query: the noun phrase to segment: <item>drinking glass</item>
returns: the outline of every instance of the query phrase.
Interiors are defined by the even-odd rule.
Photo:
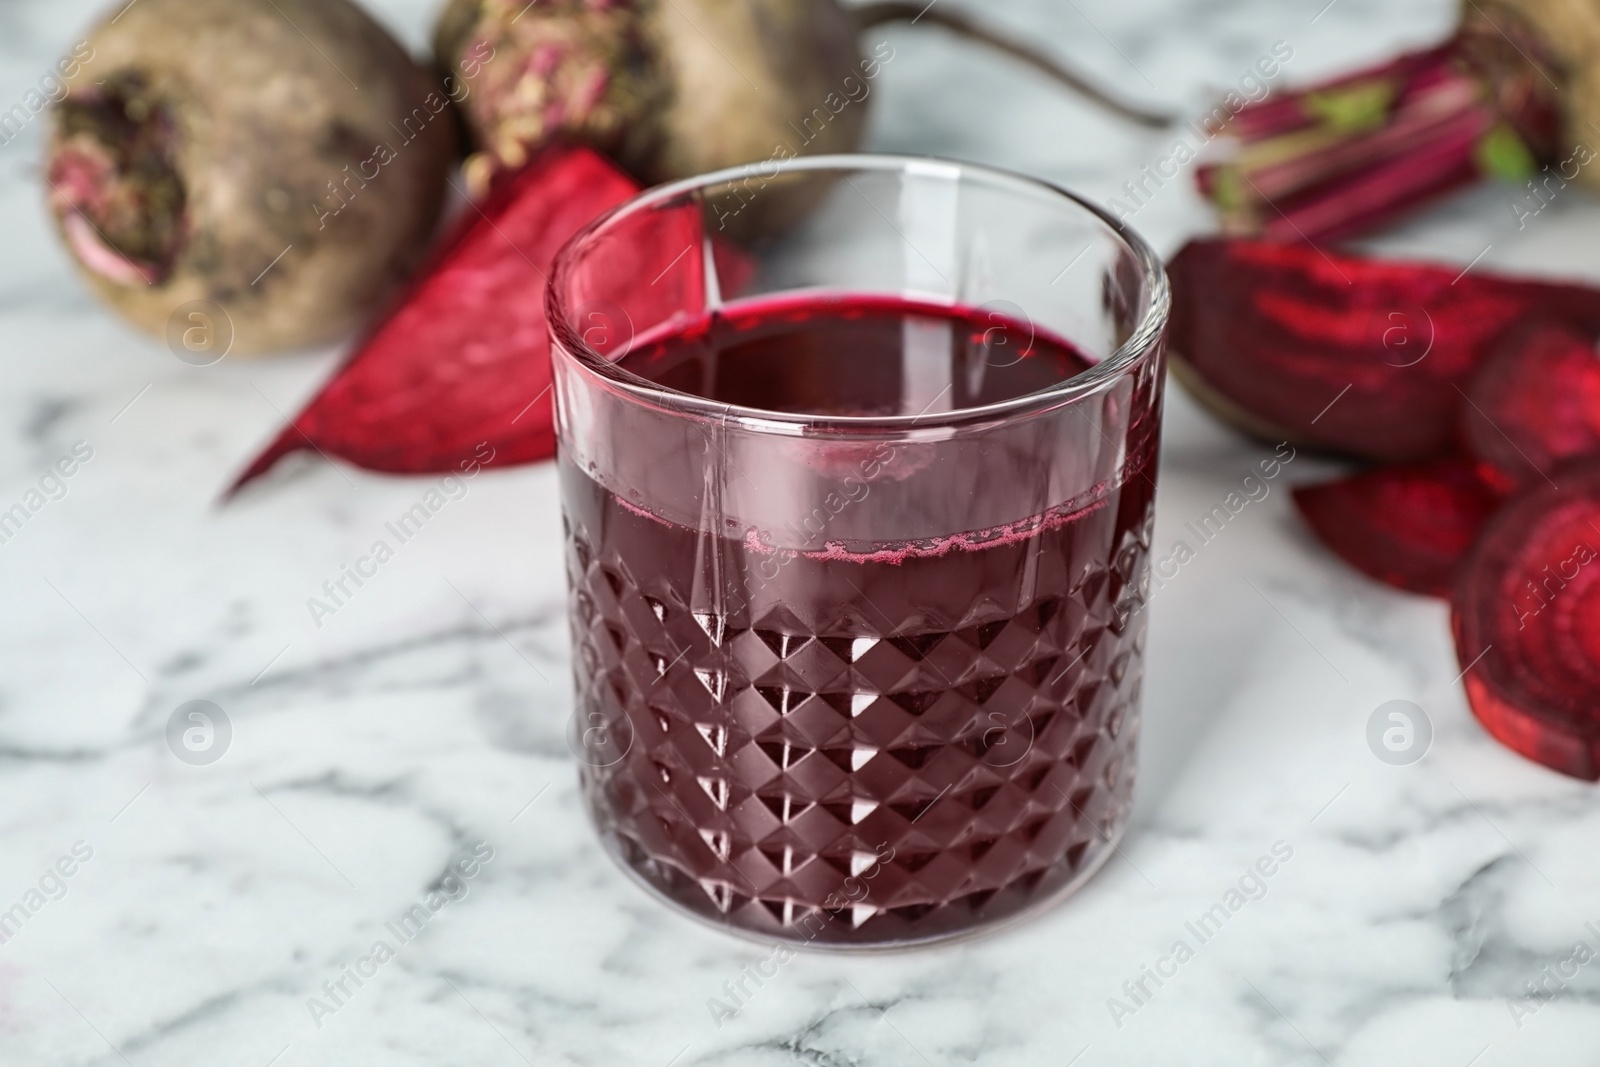
[[[956,937],[1068,896],[1106,861],[1127,824],[1134,784],[1168,290],[1158,257],[1142,239],[1084,200],[1044,182],[966,163],[860,154],[770,161],[653,189],[592,223],[560,255],[549,291],[576,694],[571,741],[598,836],[625,872],[676,907],[733,932],[824,947],[894,946]]]

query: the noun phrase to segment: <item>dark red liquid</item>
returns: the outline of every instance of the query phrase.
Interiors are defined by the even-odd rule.
[[[748,930],[821,943],[885,943],[928,939],[1008,916],[1077,882],[1102,863],[1126,819],[1132,788],[1155,437],[1154,410],[1131,438],[1128,475],[1096,496],[997,530],[952,530],[915,542],[859,543],[777,556],[748,530],[701,531],[646,513],[562,460],[581,723],[602,726],[610,748],[583,769],[584,786],[607,844],[645,881],[695,913]],[[621,366],[648,379],[709,398],[775,410],[840,414],[917,414],[919,364],[950,362],[927,380],[951,385],[932,410],[993,402],[1046,388],[1086,368],[1076,351],[984,314],[866,299],[760,306],[721,316],[628,355]],[[710,556],[722,591],[720,613],[700,611]]]

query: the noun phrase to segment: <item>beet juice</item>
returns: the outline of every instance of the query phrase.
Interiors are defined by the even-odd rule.
[[[584,788],[607,844],[631,872],[685,909],[745,931],[820,944],[903,943],[948,935],[1012,915],[1075,886],[1106,860],[1132,801],[1158,406],[1148,374],[1122,401],[1122,425],[1092,415],[1093,432],[1062,436],[1044,416],[1023,436],[956,451],[925,426],[1058,387],[1091,367],[1077,349],[997,312],[876,297],[798,296],[723,307],[641,340],[616,366],[656,386],[742,409],[826,417],[846,429],[826,442],[784,438],[793,467],[746,455],[714,416],[687,433],[663,434],[646,421],[614,427],[610,450],[642,456],[630,475],[599,476],[564,448],[561,463],[573,615]],[[1116,435],[1115,462],[1071,492],[1051,486],[1055,449],[1103,447]],[[850,419],[901,418],[905,440],[851,437]],[[978,526],[963,523],[980,501],[1009,501],[1008,521]],[[745,523],[744,500],[784,509],[784,521]]]
[[[1147,570],[1170,292],[1154,249],[1094,205],[1034,178],[923,157],[806,156],[720,172],[651,189],[592,223],[558,255],[547,293],[576,684],[569,740],[599,837],[622,869],[659,898],[727,931],[819,947],[866,948],[928,942],[974,931],[1068,895],[1108,859],[1129,820],[1137,755]]]

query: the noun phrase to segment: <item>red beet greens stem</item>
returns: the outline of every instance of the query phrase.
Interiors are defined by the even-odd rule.
[[[1466,29],[1440,47],[1412,53],[1340,79],[1248,105],[1233,117],[1220,144],[1229,155],[1197,172],[1200,189],[1220,210],[1225,232],[1282,238],[1335,239],[1369,231],[1410,210],[1485,176],[1525,182],[1553,150],[1554,103],[1543,91],[1530,91],[1522,75],[1502,76],[1499,65],[1483,57],[1480,38]]]

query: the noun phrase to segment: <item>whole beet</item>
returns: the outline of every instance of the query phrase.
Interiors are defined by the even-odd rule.
[[[833,0],[540,0],[450,0],[437,26],[436,49],[440,65],[464,81],[477,80],[463,104],[472,134],[494,169],[515,167],[549,141],[562,137],[580,140],[605,151],[642,180],[653,183],[786,155],[852,151],[861,143],[871,82],[885,57],[863,57],[857,44],[858,24]]]
[[[432,79],[385,30],[347,0],[141,0],[100,23],[86,41],[91,52],[54,110],[46,167],[49,200],[65,242],[94,291],[135,325],[156,334],[167,332],[175,312],[191,301],[213,301],[227,311],[235,353],[292,347],[329,339],[356,324],[415,264],[437,221],[455,142],[454,110]]]

